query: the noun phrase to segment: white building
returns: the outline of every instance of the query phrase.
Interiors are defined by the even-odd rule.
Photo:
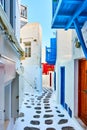
[[[79,47],[79,41],[75,40],[78,39],[78,38],[75,31],[74,30],[70,30],[66,31],[62,29],[58,29],[60,30],[57,30],[57,52],[56,69],[56,77],[57,95],[57,102],[63,106],[67,111],[72,118],[77,122],[77,118],[79,118],[80,112],[85,111],[81,108],[83,108],[83,104],[81,104],[80,99],[83,101],[84,101],[83,97],[81,97],[82,95],[80,91],[81,87],[80,83],[84,82],[83,81],[82,78],[80,74],[82,74],[86,69],[85,70],[83,69],[83,72],[82,71],[81,69],[83,68],[85,68],[85,65],[87,62],[86,60],[82,49],[80,45]],[[83,127],[84,126],[81,120],[78,120],[82,126]],[[86,27],[85,29],[83,28],[82,30],[86,30]],[[85,27],[87,25],[86,23]],[[84,104],[86,104],[85,101]],[[78,125],[80,124],[78,123],[77,123]],[[84,35],[85,37],[85,34]]]
[[[64,34],[60,32],[57,36],[58,36],[58,40],[57,45],[58,43],[57,52],[56,72],[57,74],[57,84],[58,102],[62,104],[62,105],[68,112],[71,117],[77,121],[84,130],[87,129],[87,16],[85,16],[85,14],[87,6],[87,0],[81,1],[81,3],[80,4],[78,0],[76,1],[68,2],[68,0],[64,1],[55,1],[53,0],[52,3],[52,28],[62,29],[69,30],[73,29],[75,31],[71,31],[69,35],[68,32]],[[82,15],[83,13],[83,17]]]
[[[21,41],[22,41],[21,45],[23,48],[25,52],[24,55],[24,59],[22,60],[22,64],[24,67],[24,77],[26,83],[27,81],[27,85],[29,86],[30,89],[30,86],[37,89],[37,91],[41,91],[42,87],[42,76],[41,61],[41,50],[42,36],[41,25],[40,27],[39,23],[28,23],[22,27],[21,30],[20,34],[21,36]]]
[[[11,0],[12,1],[7,1],[1,0],[0,3],[0,129],[3,130],[11,130],[14,124],[14,122],[17,116],[18,116],[19,108],[19,88],[20,84],[19,81],[20,77],[19,74],[16,73],[16,70],[20,70],[20,57],[22,56],[23,52],[23,51],[19,44],[20,37],[20,22],[19,17],[20,19],[19,6],[19,1]]]

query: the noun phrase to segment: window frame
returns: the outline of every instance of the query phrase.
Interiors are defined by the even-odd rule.
[[[26,42],[24,43],[25,45],[25,57],[28,58],[26,57],[31,57],[31,42]]]

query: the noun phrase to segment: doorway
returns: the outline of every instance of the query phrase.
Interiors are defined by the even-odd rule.
[[[79,71],[77,72],[79,72],[78,75],[78,117],[83,121],[86,126],[87,124],[87,61],[85,59],[81,59],[80,61],[79,59],[79,69],[78,67]]]
[[[4,97],[4,104],[5,102],[4,107],[4,129],[6,130],[8,126],[11,116],[11,94],[10,83],[9,85],[5,86]]]
[[[60,71],[61,77],[61,99],[60,97],[61,101],[61,104],[64,108],[65,104],[65,67],[61,67],[60,69],[61,73]]]

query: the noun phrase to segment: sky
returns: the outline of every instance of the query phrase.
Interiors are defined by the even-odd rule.
[[[28,22],[39,22],[42,28],[42,47],[49,46],[50,46],[50,38],[55,37],[54,32],[56,31],[52,29],[51,30],[52,15],[52,0],[21,0],[21,4],[26,5],[28,8]]]

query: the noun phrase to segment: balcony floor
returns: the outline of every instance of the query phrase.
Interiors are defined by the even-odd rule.
[[[13,130],[79,130],[77,129],[82,130],[73,120],[74,119],[70,118],[68,114],[62,106],[57,104],[55,98],[55,92],[51,91],[53,90],[49,88],[43,88],[43,92],[42,93],[36,92],[32,90],[31,92],[28,92],[26,88],[26,92],[24,94],[24,100],[20,111],[19,118],[16,120],[15,125]]]

